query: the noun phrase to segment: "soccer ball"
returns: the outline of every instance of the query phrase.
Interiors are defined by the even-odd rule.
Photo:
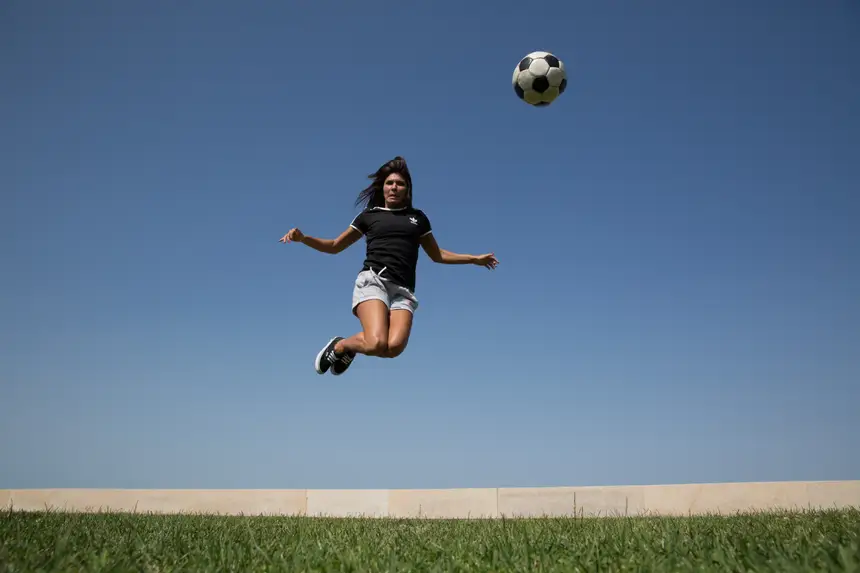
[[[517,64],[512,77],[512,85],[515,92],[520,99],[533,106],[547,106],[565,91],[567,83],[565,68],[563,62],[550,52],[537,51],[528,54]]]

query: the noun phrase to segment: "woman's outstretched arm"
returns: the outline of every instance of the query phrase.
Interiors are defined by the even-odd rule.
[[[320,252],[331,254],[338,254],[353,244],[361,237],[361,232],[350,226],[335,239],[321,239],[305,235],[297,228],[293,228],[281,238],[279,242],[285,243],[292,242],[298,242],[310,247]]]
[[[444,264],[474,264],[480,266],[484,266],[489,269],[493,269],[498,265],[498,261],[493,253],[477,255],[467,254],[459,254],[440,248],[433,234],[425,234],[421,239],[421,245],[431,260],[437,263]]]

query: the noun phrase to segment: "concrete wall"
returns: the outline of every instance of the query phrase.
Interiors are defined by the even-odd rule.
[[[854,481],[733,483],[639,486],[439,489],[435,490],[161,490],[79,489],[0,490],[0,504],[13,510],[124,511],[167,513],[205,513],[257,515],[300,515],[342,517],[355,516],[409,518],[482,518],[555,516],[681,515],[714,513],[730,514],[736,511],[860,507],[860,480]]]

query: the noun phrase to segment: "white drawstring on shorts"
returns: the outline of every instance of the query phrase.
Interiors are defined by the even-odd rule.
[[[378,273],[375,272],[372,267],[368,268],[373,275],[381,280],[384,280],[381,276],[383,272],[387,269],[387,267],[383,267]]]

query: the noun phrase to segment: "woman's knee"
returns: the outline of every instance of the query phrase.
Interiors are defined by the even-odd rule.
[[[408,341],[404,339],[399,340],[389,340],[387,346],[387,352],[386,357],[393,358],[398,356],[403,353],[407,345]]]
[[[365,333],[364,337],[365,341],[365,346],[367,354],[378,356],[386,356],[389,351],[389,346],[387,336],[383,336],[375,333]]]

